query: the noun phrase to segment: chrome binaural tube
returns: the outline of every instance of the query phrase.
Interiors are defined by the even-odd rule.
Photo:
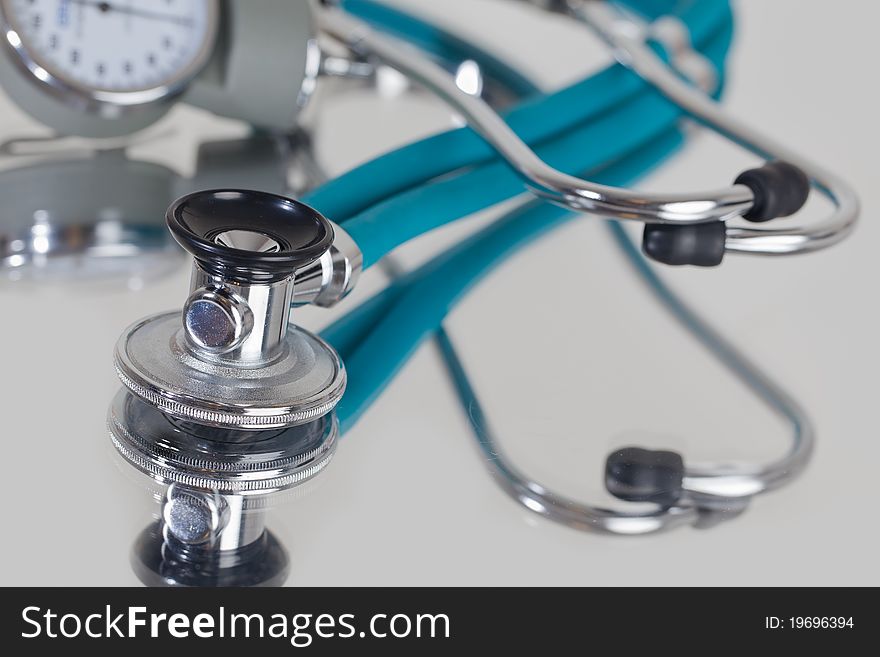
[[[671,506],[652,505],[648,509],[636,511],[592,505],[574,500],[553,491],[520,470],[506,456],[499,440],[493,432],[473,385],[449,335],[441,328],[434,336],[442,357],[490,474],[504,491],[522,506],[551,520],[577,529],[622,535],[640,535],[662,531],[684,525],[707,525],[740,513],[755,495],[778,488],[799,476],[810,460],[815,444],[815,435],[811,421],[801,406],[775,381],[722,336],[666,286],[642,257],[621,226],[612,224],[611,228],[618,245],[638,276],[654,296],[675,319],[762,402],[790,425],[792,432],[790,445],[784,454],[776,460],[762,464],[744,465],[706,464],[686,465],[682,482],[682,496]]]
[[[560,172],[541,160],[485,101],[460,89],[451,75],[418,50],[397,39],[376,32],[367,25],[335,8],[326,8],[318,17],[325,32],[342,42],[359,55],[374,58],[420,83],[453,108],[514,168],[535,195],[572,209],[620,220],[679,225],[728,220],[748,213],[756,199],[750,188],[737,184],[709,192],[651,193],[600,185]],[[728,226],[725,248],[728,252],[781,255],[813,251],[833,245],[845,237],[854,227],[860,206],[854,191],[835,175],[739,121],[726,115],[706,93],[686,82],[647,46],[643,33],[635,37],[631,18],[618,15],[605,1],[579,0],[548,2],[528,0],[548,10],[566,12],[592,27],[612,48],[619,61],[629,67],[694,118],[764,158],[788,161],[806,173],[814,187],[836,206],[831,216],[818,224],[781,229]],[[667,26],[677,19],[668,18]]]
[[[318,16],[323,30],[362,56],[375,58],[430,90],[463,117],[523,178],[529,189],[538,196],[576,210],[619,219],[637,220],[649,223],[697,223],[731,218],[749,210],[754,200],[751,190],[741,185],[704,193],[645,194],[640,192],[603,186],[558,171],[539,158],[483,99],[461,90],[450,74],[418,50],[404,42],[372,30],[369,26],[337,9],[327,9]]]

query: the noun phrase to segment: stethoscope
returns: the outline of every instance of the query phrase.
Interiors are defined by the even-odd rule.
[[[540,3],[589,24],[613,49],[621,64],[554,94],[532,97],[500,118],[492,106],[426,54],[477,61],[487,80],[499,80],[516,97],[537,92],[526,79],[494,58],[432,26],[372,1],[352,0],[324,5],[316,16],[323,31],[348,50],[351,64],[391,66],[436,94],[468,121],[469,128],[446,132],[386,154],[331,181],[297,201],[270,194],[228,189],[190,194],[172,204],[166,218],[174,238],[194,256],[193,278],[183,311],[147,318],[130,327],[117,345],[116,366],[125,387],[110,407],[111,438],[127,462],[170,486],[161,521],[144,554],[174,552],[176,562],[211,554],[240,565],[240,555],[257,543],[276,552],[259,513],[247,513],[244,502],[299,485],[322,471],[332,457],[340,431],[351,427],[423,339],[435,334],[491,472],[507,493],[530,510],[575,527],[636,535],[686,523],[706,525],[742,510],[754,495],[787,483],[805,467],[814,444],[810,423],[796,402],[685,306],[659,279],[616,223],[610,229],[639,274],[682,324],[754,392],[794,426],[792,449],[778,462],[753,467],[687,466],[677,453],[627,448],[613,453],[606,464],[606,487],[621,500],[653,503],[646,513],[591,507],[560,496],[524,475],[502,453],[442,322],[457,300],[498,262],[577,212],[645,223],[644,252],[666,264],[718,265],[727,252],[778,255],[807,252],[835,244],[851,230],[859,208],[846,183],[724,115],[713,101],[733,25],[726,1],[693,2],[673,16],[676,3],[632,1],[626,4],[653,20],[644,24],[597,1]],[[333,307],[355,287],[360,274],[407,240],[524,192],[523,185],[543,202],[527,201],[481,232],[400,279],[316,336],[290,323],[291,308],[308,303]],[[649,195],[621,188],[677,147],[683,114],[709,126],[771,162],[739,175],[731,187],[708,193]],[[767,229],[750,225],[797,213],[806,200],[811,185],[835,204],[833,215],[817,225]],[[186,534],[196,515],[205,531]],[[561,171],[583,171],[587,180]]]
[[[620,499],[635,502],[652,502],[658,506],[652,511],[636,513],[593,507],[566,498],[527,477],[505,457],[486,420],[472,385],[448,335],[440,328],[436,338],[491,473],[508,494],[529,509],[566,525],[620,534],[641,534],[684,524],[710,525],[743,510],[754,495],[783,485],[801,473],[812,452],[814,437],[808,417],[792,398],[713,329],[670,290],[643,259],[620,226],[612,222],[610,231],[637,273],[682,325],[765,403],[792,425],[793,439],[789,452],[778,461],[761,466],[704,465],[686,468],[678,453],[628,448],[612,453],[606,464],[606,488]],[[727,228],[723,246],[718,246],[717,233],[722,222],[705,225],[716,234],[713,262],[692,264],[717,264],[725,251],[781,254],[805,251],[835,242],[849,230],[859,209],[856,198],[841,181],[724,116],[703,91],[682,81],[679,73],[662,62],[655,52],[632,36],[632,23],[627,19],[621,28],[608,13],[605,3],[568,3],[567,9],[596,29],[624,61],[694,117],[765,157],[784,154],[788,160],[799,162],[797,168],[811,173],[814,183],[835,202],[836,211],[823,227],[782,232]],[[660,234],[647,227],[643,247],[647,254],[670,264],[681,264],[681,246],[663,241],[682,228],[659,223]],[[674,32],[679,61],[685,61],[684,70],[696,71],[697,81],[712,81],[705,59],[686,45],[681,25],[666,17],[656,29]],[[529,223],[540,224],[542,216],[560,216],[553,208],[540,206],[522,210],[507,219],[520,230]],[[425,279],[439,281],[456,275],[468,258],[467,248],[459,261],[447,256],[442,269],[424,268]],[[687,235],[692,257],[700,250],[704,235]],[[427,284],[409,299],[437,298]],[[557,203],[577,208],[581,202],[574,192]],[[641,205],[659,209],[668,199],[642,199]],[[502,221],[486,235],[487,242],[503,230]],[[324,332],[333,342],[335,326]],[[599,200],[615,197],[613,192]],[[716,200],[729,195],[716,194]]]

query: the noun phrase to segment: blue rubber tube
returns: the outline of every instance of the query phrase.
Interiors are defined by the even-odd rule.
[[[522,180],[503,162],[483,165],[466,174],[428,184],[406,192],[373,207],[342,225],[360,247],[364,255],[364,267],[368,268],[402,244],[448,223],[473,214],[521,194],[525,191]],[[629,143],[637,143],[660,126],[668,126],[676,123],[681,113],[656,96],[646,96],[635,101],[622,109],[568,135],[536,149],[539,156],[553,166],[563,171],[583,171],[605,161]],[[631,126],[620,131],[619,126]],[[601,139],[610,135],[613,139]]]
[[[344,347],[342,353],[349,375],[347,390],[336,411],[343,432],[348,431],[379,396],[424,340],[431,336],[459,300],[498,264],[513,253],[574,216],[563,208],[538,201],[498,221],[461,248],[445,256],[441,266],[431,265],[406,278],[391,306],[382,308],[381,316],[365,335],[347,336],[354,326],[349,319],[343,318],[323,331],[321,335],[337,348]],[[683,140],[680,132],[673,130],[663,134],[651,144],[640,146],[636,153],[612,165],[596,176],[603,184],[618,185],[628,184],[677,148]]]
[[[505,218],[414,272],[402,278],[327,328],[322,334],[340,351],[349,371],[349,388],[337,412],[344,428],[350,428],[373,401],[423,340],[437,329],[445,316],[461,296],[496,264],[516,250],[571,217],[564,209],[544,204],[537,204]],[[624,156],[622,148],[617,151],[618,161],[599,170],[585,171],[580,175],[593,175],[597,181],[612,185],[627,184],[645,170],[670,153],[682,140],[675,127],[637,146],[631,154]],[[731,38],[728,27],[716,47],[720,49],[717,61],[721,63]]]
[[[450,172],[496,159],[494,151],[470,128],[461,128],[430,137],[377,158],[331,181],[302,199],[332,219],[342,222],[382,200]],[[523,103],[507,115],[508,124],[528,143],[535,147],[543,141],[566,133],[642,93],[654,93],[639,77],[620,65],[613,65],[595,76],[554,94]],[[696,44],[700,46],[731,21],[728,0],[701,0],[687,5],[680,15],[689,28]],[[405,30],[395,20],[416,20],[367,0],[349,0],[343,5],[354,13],[359,13],[392,32]],[[677,9],[678,3],[671,0],[632,0],[629,4],[651,17]],[[441,33],[432,40],[421,36],[415,41],[438,48],[451,38]],[[504,78],[509,82],[522,86],[522,80],[515,73]],[[438,30],[421,23],[425,31]],[[495,75],[503,76],[497,69]]]

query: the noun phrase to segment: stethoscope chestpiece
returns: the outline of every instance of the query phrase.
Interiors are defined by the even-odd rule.
[[[341,359],[326,342],[289,322],[297,273],[324,259],[334,241],[334,228],[324,217],[304,204],[270,193],[236,190],[216,190],[190,194],[173,203],[165,218],[175,239],[195,257],[190,288],[183,310],[151,316],[127,328],[116,345],[115,364],[124,387],[112,402],[107,423],[113,445],[126,462],[165,487],[160,519],[141,533],[132,554],[133,568],[144,583],[155,585],[214,585],[245,586],[281,583],[287,575],[288,559],[283,547],[265,527],[265,501],[271,495],[298,486],[323,471],[335,452],[338,427],[333,410],[344,392],[346,378]]]
[[[195,256],[189,296],[182,311],[157,315],[138,322],[126,330],[116,346],[115,362],[120,378],[130,391],[175,418],[220,427],[260,430],[285,427],[308,422],[333,410],[345,388],[345,370],[335,351],[321,339],[289,322],[296,272],[322,257],[331,247],[334,234],[330,223],[310,207],[270,193],[219,189],[187,195],[173,204],[166,217],[173,236]]]

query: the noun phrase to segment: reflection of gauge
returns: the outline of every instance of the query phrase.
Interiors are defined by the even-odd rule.
[[[117,106],[140,105],[157,101],[179,93],[208,60],[214,43],[217,29],[217,4],[215,0],[116,0],[109,2],[90,0],[1,0],[6,40],[14,54],[38,81],[66,100],[97,105],[107,103]]]
[[[125,279],[131,285],[160,276],[181,264],[183,254],[167,233],[163,218],[164,210],[174,193],[173,187],[177,177],[173,171],[157,164],[128,160],[121,151],[100,153],[88,159],[51,161],[0,171],[0,198],[5,199],[0,212],[0,280],[40,280]]]

